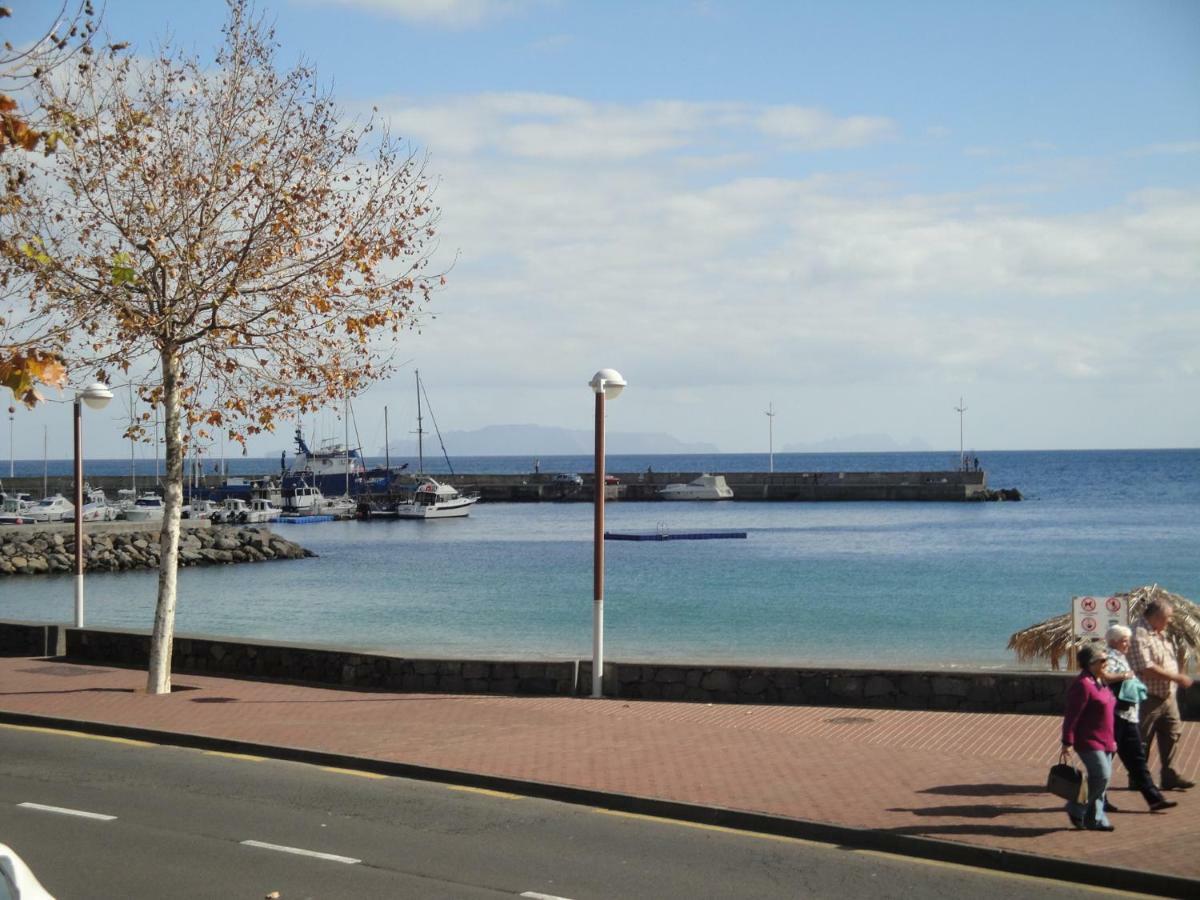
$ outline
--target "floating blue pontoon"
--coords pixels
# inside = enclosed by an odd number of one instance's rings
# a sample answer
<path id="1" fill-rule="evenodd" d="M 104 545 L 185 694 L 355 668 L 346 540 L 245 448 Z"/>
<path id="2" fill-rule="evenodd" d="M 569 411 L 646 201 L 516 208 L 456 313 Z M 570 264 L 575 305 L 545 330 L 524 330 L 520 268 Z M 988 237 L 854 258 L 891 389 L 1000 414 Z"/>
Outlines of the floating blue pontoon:
<path id="1" fill-rule="evenodd" d="M 279 524 L 308 524 L 329 522 L 334 521 L 336 517 L 332 515 L 305 515 L 303 516 L 282 516 L 275 521 Z"/>
<path id="2" fill-rule="evenodd" d="M 746 539 L 749 533 L 742 531 L 692 532 L 673 532 L 662 530 L 652 532 L 631 533 L 605 532 L 604 539 L 615 541 L 653 541 L 688 540 Z"/>

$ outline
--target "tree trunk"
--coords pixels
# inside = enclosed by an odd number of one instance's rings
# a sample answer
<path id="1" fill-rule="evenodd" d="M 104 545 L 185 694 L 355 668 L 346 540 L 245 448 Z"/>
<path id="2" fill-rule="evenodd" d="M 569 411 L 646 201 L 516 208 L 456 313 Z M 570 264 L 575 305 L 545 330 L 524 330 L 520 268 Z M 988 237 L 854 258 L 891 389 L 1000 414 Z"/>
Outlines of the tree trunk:
<path id="1" fill-rule="evenodd" d="M 154 694 L 169 694 L 171 689 L 171 670 L 177 590 L 178 557 L 183 486 L 183 447 L 180 423 L 179 359 L 177 350 L 170 348 L 161 353 L 161 363 L 166 440 L 166 474 L 163 518 L 160 541 L 160 566 L 156 612 L 151 642 L 147 692 Z"/>

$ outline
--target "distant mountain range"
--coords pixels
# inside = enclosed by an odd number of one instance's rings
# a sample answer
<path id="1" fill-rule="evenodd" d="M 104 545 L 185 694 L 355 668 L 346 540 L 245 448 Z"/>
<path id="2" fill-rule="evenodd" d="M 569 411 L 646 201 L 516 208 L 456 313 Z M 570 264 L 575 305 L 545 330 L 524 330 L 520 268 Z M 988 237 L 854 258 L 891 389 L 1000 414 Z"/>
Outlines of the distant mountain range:
<path id="1" fill-rule="evenodd" d="M 593 432 L 535 425 L 494 425 L 470 431 L 449 431 L 442 436 L 451 456 L 564 455 L 582 455 L 591 453 L 594 448 Z M 606 437 L 606 451 L 612 454 L 711 454 L 719 452 L 714 444 L 684 442 L 664 433 L 635 433 L 607 432 Z M 418 453 L 415 439 L 390 443 L 390 453 L 397 456 L 414 456 Z M 426 455 L 439 453 L 435 437 L 425 439 Z"/>
<path id="2" fill-rule="evenodd" d="M 899 442 L 886 433 L 866 433 L 827 439 L 819 442 L 788 444 L 783 447 L 783 452 L 823 452 L 827 453 L 852 452 L 926 452 L 934 449 L 922 440 L 914 438 L 906 442 Z"/>

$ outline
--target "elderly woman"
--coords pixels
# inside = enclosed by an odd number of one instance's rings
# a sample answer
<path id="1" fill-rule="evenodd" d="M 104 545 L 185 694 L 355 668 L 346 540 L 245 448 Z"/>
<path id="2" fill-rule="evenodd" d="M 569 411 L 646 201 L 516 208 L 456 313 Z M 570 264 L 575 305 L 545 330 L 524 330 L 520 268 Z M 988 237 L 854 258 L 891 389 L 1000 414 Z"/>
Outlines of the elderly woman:
<path id="1" fill-rule="evenodd" d="M 1080 648 L 1078 655 L 1081 672 L 1068 689 L 1062 732 L 1062 758 L 1066 758 L 1070 748 L 1074 748 L 1087 772 L 1087 802 L 1067 801 L 1067 812 L 1073 827 L 1092 830 L 1114 831 L 1105 814 L 1106 793 L 1111 776 L 1111 757 L 1116 748 L 1114 737 L 1114 712 L 1116 697 L 1103 681 L 1107 658 L 1104 646 L 1097 643 Z"/>
<path id="2" fill-rule="evenodd" d="M 1108 646 L 1105 679 L 1117 698 L 1114 725 L 1114 736 L 1118 755 L 1128 774 L 1131 786 L 1137 785 L 1152 812 L 1163 811 L 1179 805 L 1174 801 L 1166 800 L 1154 782 L 1148 766 L 1139 730 L 1139 699 L 1145 692 L 1126 658 L 1131 639 L 1131 630 L 1125 626 L 1115 625 L 1108 629 L 1105 638 Z"/>

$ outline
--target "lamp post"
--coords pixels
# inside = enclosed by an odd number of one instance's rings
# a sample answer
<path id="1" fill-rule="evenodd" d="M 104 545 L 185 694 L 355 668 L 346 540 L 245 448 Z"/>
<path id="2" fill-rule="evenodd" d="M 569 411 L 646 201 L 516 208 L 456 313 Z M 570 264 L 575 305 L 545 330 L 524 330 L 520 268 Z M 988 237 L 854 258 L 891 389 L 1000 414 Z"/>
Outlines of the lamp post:
<path id="1" fill-rule="evenodd" d="M 592 682 L 592 698 L 603 697 L 602 681 L 603 670 L 604 549 L 605 459 L 605 399 L 616 399 L 626 386 L 625 380 L 616 370 L 607 368 L 597 371 L 589 383 L 595 395 L 595 466 L 594 536 L 593 645 Z"/>
<path id="2" fill-rule="evenodd" d="M 773 410 L 773 401 L 765 413 L 768 418 L 769 424 L 769 465 L 768 469 L 769 473 L 773 473 L 773 420 L 776 415 Z"/>
<path id="3" fill-rule="evenodd" d="M 95 382 L 76 395 L 73 405 L 74 411 L 74 505 L 75 573 L 75 628 L 84 628 L 84 595 L 83 591 L 84 561 L 82 518 L 83 497 L 82 438 L 82 417 L 81 400 L 94 410 L 100 410 L 107 406 L 114 395 L 105 383 Z"/>
<path id="4" fill-rule="evenodd" d="M 14 451 L 13 437 L 14 421 L 15 407 L 11 405 L 8 408 L 8 415 L 10 426 L 10 451 L 9 455 L 10 459 L 10 479 L 14 478 L 14 459 L 13 455 Z"/>
<path id="5" fill-rule="evenodd" d="M 959 405 L 953 409 L 959 413 L 960 421 L 960 453 L 959 462 L 961 470 L 966 470 L 963 437 L 963 415 L 967 409 L 963 403 L 963 399 L 960 395 Z"/>

